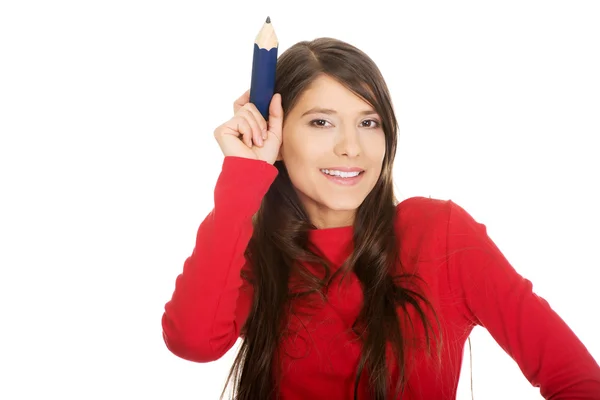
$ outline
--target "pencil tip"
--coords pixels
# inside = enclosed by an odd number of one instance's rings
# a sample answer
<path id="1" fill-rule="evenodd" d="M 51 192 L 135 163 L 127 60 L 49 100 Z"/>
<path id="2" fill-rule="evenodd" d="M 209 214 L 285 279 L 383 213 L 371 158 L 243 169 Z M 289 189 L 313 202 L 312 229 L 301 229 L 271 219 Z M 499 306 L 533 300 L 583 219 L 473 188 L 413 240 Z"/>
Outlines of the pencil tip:
<path id="1" fill-rule="evenodd" d="M 266 20 L 266 23 L 271 23 L 270 17 L 268 16 Z"/>

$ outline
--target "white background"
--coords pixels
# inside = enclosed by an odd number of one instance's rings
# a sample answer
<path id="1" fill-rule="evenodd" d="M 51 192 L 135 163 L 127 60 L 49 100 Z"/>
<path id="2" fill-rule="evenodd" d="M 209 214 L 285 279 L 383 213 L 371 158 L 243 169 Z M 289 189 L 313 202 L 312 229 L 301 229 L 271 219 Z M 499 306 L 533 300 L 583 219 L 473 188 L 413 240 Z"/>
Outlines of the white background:
<path id="1" fill-rule="evenodd" d="M 400 200 L 416 195 L 455 200 L 488 228 L 488 232 L 518 271 L 533 281 L 536 292 L 547 299 L 578 335 L 596 359 L 600 359 L 599 291 L 597 276 L 600 265 L 599 149 L 600 119 L 600 7 L 597 1 L 407 2 L 348 2 L 310 1 L 303 3 L 282 2 L 118 1 L 4 1 L 0 7 L 0 302 L 2 309 L 0 326 L 0 399 L 217 399 L 233 358 L 233 350 L 216 363 L 190 363 L 170 354 L 162 342 L 160 319 L 186 257 L 192 252 L 197 227 L 212 207 L 214 186 L 223 159 L 212 130 L 231 116 L 233 100 L 249 87 L 254 38 L 268 14 L 280 39 L 280 53 L 296 42 L 326 35 L 347 41 L 366 51 L 380 67 L 390 87 L 401 127 L 395 177 Z M 517 366 L 481 327 L 472 332 L 475 399 L 539 399 L 539 391 L 528 384 Z M 470 399 L 469 362 L 466 350 L 458 398 Z"/>

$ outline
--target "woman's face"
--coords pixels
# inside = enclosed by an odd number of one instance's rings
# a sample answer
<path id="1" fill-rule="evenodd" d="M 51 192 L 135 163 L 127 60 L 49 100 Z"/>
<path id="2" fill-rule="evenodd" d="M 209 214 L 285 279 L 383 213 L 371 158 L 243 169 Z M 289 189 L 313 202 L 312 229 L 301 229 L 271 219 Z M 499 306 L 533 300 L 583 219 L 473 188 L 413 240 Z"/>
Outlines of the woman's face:
<path id="1" fill-rule="evenodd" d="M 386 147 L 384 131 L 381 126 L 381 118 L 370 105 L 329 76 L 323 75 L 315 80 L 301 96 L 295 106 L 286 115 L 283 130 L 281 157 L 288 171 L 291 181 L 308 213 L 312 223 L 319 228 L 326 228 L 353 225 L 355 211 L 374 187 L 380 175 Z"/>

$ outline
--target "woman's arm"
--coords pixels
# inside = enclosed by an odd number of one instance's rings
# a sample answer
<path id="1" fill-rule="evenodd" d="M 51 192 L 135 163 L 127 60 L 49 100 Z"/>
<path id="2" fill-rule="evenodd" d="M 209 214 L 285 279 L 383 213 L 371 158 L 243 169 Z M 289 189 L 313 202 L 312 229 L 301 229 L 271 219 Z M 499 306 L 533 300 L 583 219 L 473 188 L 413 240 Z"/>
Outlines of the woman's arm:
<path id="1" fill-rule="evenodd" d="M 247 318 L 252 299 L 252 288 L 242 281 L 240 273 L 245 264 L 244 252 L 252 235 L 252 216 L 259 209 L 261 201 L 277 174 L 277 169 L 272 165 L 263 161 L 237 157 L 225 157 L 222 170 L 215 188 L 214 208 L 199 226 L 192 254 L 185 260 L 182 273 L 177 277 L 172 298 L 166 303 L 162 320 L 163 338 L 169 350 L 183 359 L 199 362 L 207 362 L 219 359 L 234 345 Z"/>
<path id="2" fill-rule="evenodd" d="M 487 234 L 485 225 L 477 222 L 461 207 L 449 200 L 450 208 L 447 242 L 449 261 L 449 272 L 453 285 L 464 300 L 465 313 L 473 322 L 486 328 L 498 343 L 517 363 L 525 376 L 533 386 L 539 387 L 543 398 L 555 400 L 600 399 L 600 368 L 581 341 L 545 300 L 533 292 L 531 282 L 519 275 Z"/>

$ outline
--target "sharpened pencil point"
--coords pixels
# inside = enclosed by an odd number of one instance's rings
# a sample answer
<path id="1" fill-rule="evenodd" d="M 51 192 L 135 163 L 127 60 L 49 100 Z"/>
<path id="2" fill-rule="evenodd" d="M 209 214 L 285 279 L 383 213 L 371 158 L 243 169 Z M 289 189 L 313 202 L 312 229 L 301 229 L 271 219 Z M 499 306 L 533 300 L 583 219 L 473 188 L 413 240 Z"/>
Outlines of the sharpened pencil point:
<path id="1" fill-rule="evenodd" d="M 270 17 L 268 16 L 266 20 L 266 23 L 271 23 Z"/>

